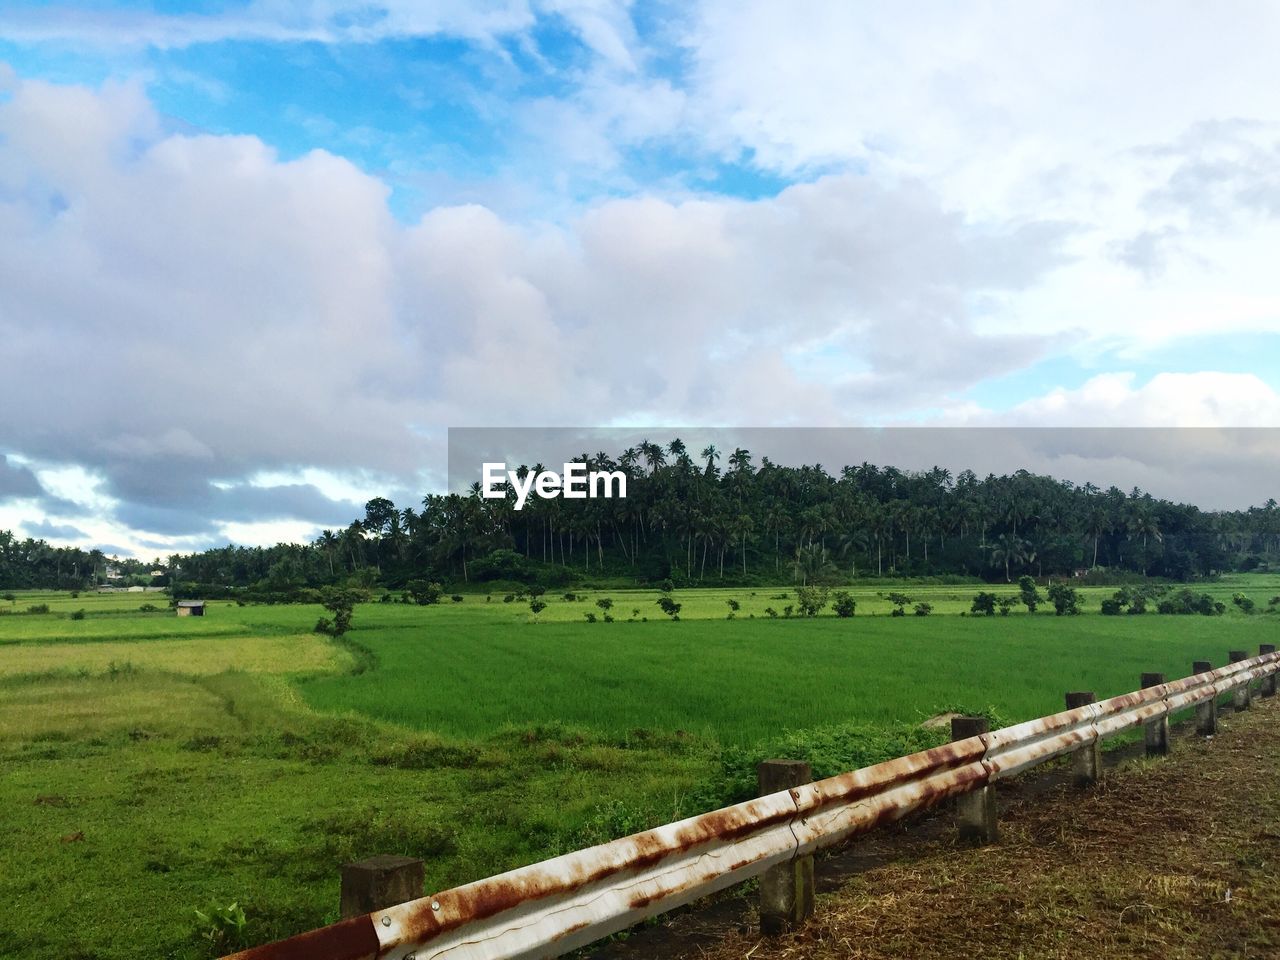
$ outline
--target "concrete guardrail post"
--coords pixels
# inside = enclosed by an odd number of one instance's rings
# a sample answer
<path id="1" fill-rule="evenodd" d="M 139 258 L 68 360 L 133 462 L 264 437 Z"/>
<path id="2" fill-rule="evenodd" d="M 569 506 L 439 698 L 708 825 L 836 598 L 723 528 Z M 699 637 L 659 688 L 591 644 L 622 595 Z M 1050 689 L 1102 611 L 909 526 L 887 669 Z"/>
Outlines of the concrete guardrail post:
<path id="1" fill-rule="evenodd" d="M 422 860 L 408 857 L 382 854 L 364 860 L 343 865 L 341 869 L 340 900 L 340 914 L 343 919 L 359 916 L 422 897 L 424 893 L 424 864 Z"/>
<path id="2" fill-rule="evenodd" d="M 1250 684 L 1246 683 L 1236 687 L 1233 693 L 1233 710 L 1238 711 L 1247 710 L 1251 703 L 1251 695 Z M 1229 651 L 1229 662 L 1234 663 L 1249 659 L 1247 651 Z"/>
<path id="3" fill-rule="evenodd" d="M 991 844 L 998 841 L 997 809 L 994 785 L 988 784 L 959 796 L 956 801 L 957 831 L 962 842 L 977 845 Z M 984 716 L 952 717 L 951 724 L 952 741 L 958 741 L 989 733 L 989 721 Z"/>
<path id="4" fill-rule="evenodd" d="M 1166 714 L 1144 724 L 1146 753 L 1147 757 L 1164 756 L 1169 752 L 1170 732 L 1168 715 Z M 1141 678 L 1141 687 L 1145 689 L 1150 687 L 1162 685 L 1165 681 L 1164 673 L 1142 673 Z"/>
<path id="5" fill-rule="evenodd" d="M 1217 696 L 1213 696 L 1203 701 L 1196 706 L 1196 733 L 1202 736 L 1211 736 L 1216 733 L 1218 708 Z M 1193 675 L 1211 672 L 1213 668 L 1210 661 L 1194 661 L 1192 668 Z"/>
<path id="6" fill-rule="evenodd" d="M 1092 742 L 1082 746 L 1075 751 L 1073 757 L 1073 773 L 1076 784 L 1082 787 L 1091 785 L 1097 782 L 1101 774 L 1101 757 L 1099 741 L 1095 738 Z M 1067 710 L 1076 709 L 1096 702 L 1096 696 L 1093 691 L 1066 692 L 1065 701 Z"/>
<path id="7" fill-rule="evenodd" d="M 815 894 L 814 857 L 808 854 L 771 867 L 760 878 L 760 910 L 761 928 L 764 933 L 774 935 L 794 930 L 813 914 Z M 762 761 L 758 766 L 758 795 L 765 796 L 812 782 L 811 766 L 807 762 L 779 759 Z"/>
<path id="8" fill-rule="evenodd" d="M 1263 697 L 1270 697 L 1276 695 L 1276 677 L 1275 673 L 1270 673 L 1260 681 L 1259 693 Z M 1260 644 L 1259 649 L 1259 654 L 1263 655 L 1276 652 L 1276 644 Z"/>

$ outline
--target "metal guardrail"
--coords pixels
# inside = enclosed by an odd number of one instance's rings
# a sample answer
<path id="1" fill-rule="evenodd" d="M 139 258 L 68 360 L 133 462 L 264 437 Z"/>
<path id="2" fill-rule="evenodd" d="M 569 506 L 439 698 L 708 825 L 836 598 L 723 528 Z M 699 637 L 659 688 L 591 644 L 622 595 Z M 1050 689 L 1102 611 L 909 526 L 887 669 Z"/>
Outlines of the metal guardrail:
<path id="1" fill-rule="evenodd" d="M 509 960 L 554 957 L 762 873 L 770 867 L 813 852 L 958 795 L 967 793 L 1128 729 L 1140 727 L 1280 672 L 1280 653 L 1270 652 L 1217 669 L 976 736 L 717 810 L 231 955 L 223 960 Z"/>

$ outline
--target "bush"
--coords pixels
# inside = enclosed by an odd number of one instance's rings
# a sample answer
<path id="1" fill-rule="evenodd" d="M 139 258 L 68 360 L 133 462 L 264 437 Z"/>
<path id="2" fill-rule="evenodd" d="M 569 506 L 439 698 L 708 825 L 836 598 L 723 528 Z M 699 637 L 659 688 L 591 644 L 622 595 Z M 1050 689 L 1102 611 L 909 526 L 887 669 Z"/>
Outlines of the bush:
<path id="1" fill-rule="evenodd" d="M 314 632 L 340 637 L 350 629 L 355 604 L 368 599 L 367 591 L 351 588 L 326 588 L 320 595 L 321 604 L 333 615 L 332 620 L 322 617 L 317 622 Z"/>
<path id="2" fill-rule="evenodd" d="M 996 594 L 989 592 L 980 592 L 974 598 L 971 605 L 970 612 L 974 614 L 982 614 L 988 616 L 994 616 L 997 599 Z"/>
<path id="3" fill-rule="evenodd" d="M 1255 601 L 1248 597 L 1242 593 L 1237 592 L 1233 595 L 1232 600 L 1233 604 L 1238 607 L 1241 611 L 1247 615 L 1253 614 L 1255 610 Z"/>
<path id="4" fill-rule="evenodd" d="M 587 612 L 583 615 L 588 623 L 597 623 L 597 617 L 595 613 L 591 612 Z"/>
<path id="5" fill-rule="evenodd" d="M 914 609 L 914 614 L 921 617 L 930 615 L 932 611 L 932 605 L 926 602 L 920 602 L 915 604 Z"/>
<path id="6" fill-rule="evenodd" d="M 503 600 L 504 603 L 512 603 L 515 599 L 515 595 L 510 593 L 504 595 Z"/>
<path id="7" fill-rule="evenodd" d="M 144 603 L 138 608 L 140 612 L 148 613 L 153 612 L 157 612 L 160 608 L 153 604 L 149 603 Z"/>
<path id="8" fill-rule="evenodd" d="M 734 614 L 740 610 L 740 602 L 735 599 L 727 599 L 725 602 Z"/>
<path id="9" fill-rule="evenodd" d="M 1020 597 L 1016 596 L 1008 596 L 999 598 L 996 602 L 999 612 L 1001 616 L 1008 616 L 1013 607 L 1017 605 L 1020 601 Z"/>
<path id="10" fill-rule="evenodd" d="M 531 613 L 536 617 L 541 612 L 545 609 L 547 605 L 545 601 L 535 597 L 536 598 L 531 599 L 529 605 Z"/>
<path id="11" fill-rule="evenodd" d="M 783 614 L 784 618 L 791 618 L 793 614 L 794 609 L 794 605 L 786 605 L 783 609 Z"/>
<path id="12" fill-rule="evenodd" d="M 47 603 L 42 603 L 29 606 L 27 612 L 30 614 L 48 614 L 50 609 Z"/>
<path id="13" fill-rule="evenodd" d="M 438 603 L 443 593 L 443 588 L 440 583 L 421 580 L 410 580 L 406 585 L 406 590 L 418 605 L 428 605 Z"/>
<path id="14" fill-rule="evenodd" d="M 841 590 L 833 593 L 831 604 L 836 616 L 842 618 L 848 618 L 855 615 L 856 607 L 856 600 L 849 591 Z M 767 609 L 766 613 L 776 616 L 772 609 Z"/>
<path id="15" fill-rule="evenodd" d="M 578 599 L 576 594 L 571 592 L 563 594 L 563 600 L 567 602 L 574 602 Z"/>
<path id="16" fill-rule="evenodd" d="M 659 591 L 670 594 L 675 588 L 673 581 L 669 578 L 659 581 L 658 587 Z"/>
<path id="17" fill-rule="evenodd" d="M 1052 586 L 1048 589 L 1048 598 L 1055 608 L 1055 614 L 1059 616 L 1068 615 L 1077 615 L 1080 611 L 1080 599 L 1076 589 L 1060 583 Z"/>
<path id="18" fill-rule="evenodd" d="M 1103 615 L 1111 616 L 1120 615 L 1123 611 L 1123 605 L 1120 600 L 1114 597 L 1102 599 L 1100 611 Z"/>
<path id="19" fill-rule="evenodd" d="M 778 613 L 774 608 L 770 607 L 766 607 L 764 611 L 770 618 L 778 618 Z"/>
<path id="20" fill-rule="evenodd" d="M 86 613 L 84 609 L 79 609 L 70 614 L 69 619 L 76 621 L 81 621 L 85 619 Z"/>
<path id="21" fill-rule="evenodd" d="M 912 603 L 912 599 L 910 596 L 900 592 L 891 592 L 886 595 L 886 599 L 898 609 L 891 615 L 898 616 L 905 616 L 905 607 Z"/>
<path id="22" fill-rule="evenodd" d="M 1159 602 L 1157 609 L 1160 614 L 1181 615 L 1198 615 L 1213 616 L 1225 612 L 1225 604 L 1216 601 L 1208 594 L 1197 594 L 1189 588 L 1184 588 Z"/>
<path id="23" fill-rule="evenodd" d="M 1028 613 L 1034 614 L 1043 598 L 1038 591 L 1035 581 L 1031 576 L 1025 575 L 1020 577 L 1018 581 L 1019 595 L 1022 603 L 1027 607 Z"/>
<path id="24" fill-rule="evenodd" d="M 596 600 L 595 604 L 598 608 L 607 613 L 613 607 L 613 601 L 609 598 L 600 598 Z"/>
<path id="25" fill-rule="evenodd" d="M 540 597 L 546 593 L 546 587 L 536 584 L 529 586 L 527 591 L 530 596 L 535 598 Z"/>
<path id="26" fill-rule="evenodd" d="M 668 596 L 664 596 L 659 598 L 656 602 L 669 617 L 674 621 L 679 619 L 678 615 L 683 605 L 674 601 Z"/>
<path id="27" fill-rule="evenodd" d="M 796 591 L 797 605 L 802 616 L 810 617 L 816 616 L 828 603 L 828 590 L 824 587 L 798 587 Z"/>

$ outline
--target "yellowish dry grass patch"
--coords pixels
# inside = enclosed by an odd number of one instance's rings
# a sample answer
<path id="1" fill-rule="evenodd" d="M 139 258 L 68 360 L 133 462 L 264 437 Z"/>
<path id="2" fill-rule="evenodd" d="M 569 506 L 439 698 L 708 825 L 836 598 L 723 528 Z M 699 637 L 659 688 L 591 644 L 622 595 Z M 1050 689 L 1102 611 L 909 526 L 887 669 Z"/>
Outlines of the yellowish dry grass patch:
<path id="1" fill-rule="evenodd" d="M 210 675 L 234 669 L 259 674 L 308 674 L 345 671 L 353 665 L 350 655 L 323 638 L 310 634 L 255 637 L 203 637 L 186 640 L 121 641 L 108 644 L 16 644 L 0 647 L 0 677 L 83 672 L 97 674 L 131 665 L 134 670 L 174 672 L 190 676 Z"/>

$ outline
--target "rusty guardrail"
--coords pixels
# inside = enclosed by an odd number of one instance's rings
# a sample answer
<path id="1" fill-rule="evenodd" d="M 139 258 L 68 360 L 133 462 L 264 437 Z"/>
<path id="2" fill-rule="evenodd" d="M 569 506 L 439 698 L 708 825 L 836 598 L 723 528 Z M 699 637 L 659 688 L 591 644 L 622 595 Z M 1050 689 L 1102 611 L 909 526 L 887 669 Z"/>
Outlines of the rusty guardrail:
<path id="1" fill-rule="evenodd" d="M 983 734 L 703 814 L 231 955 L 223 960 L 510 960 L 555 957 L 651 917 L 761 874 L 770 867 L 832 845 L 955 796 L 969 792 L 1128 729 L 1140 727 L 1280 672 L 1280 653 L 1269 652 L 1227 666 Z"/>

